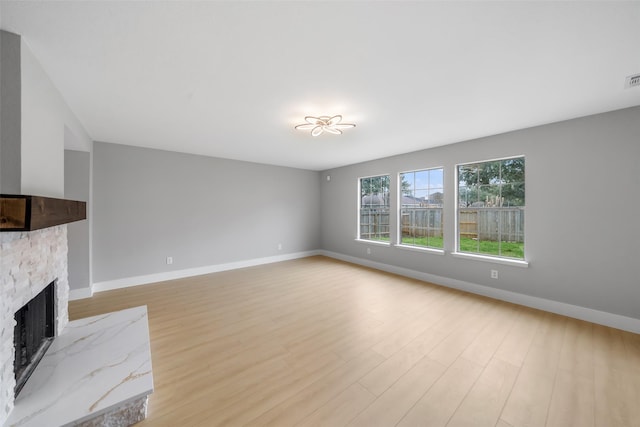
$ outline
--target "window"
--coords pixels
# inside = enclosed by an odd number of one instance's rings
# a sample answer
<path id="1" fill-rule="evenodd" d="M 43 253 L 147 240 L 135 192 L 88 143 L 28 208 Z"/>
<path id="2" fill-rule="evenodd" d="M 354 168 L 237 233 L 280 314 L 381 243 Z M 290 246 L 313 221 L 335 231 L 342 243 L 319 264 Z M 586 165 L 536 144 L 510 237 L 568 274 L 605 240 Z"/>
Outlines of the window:
<path id="1" fill-rule="evenodd" d="M 389 193 L 390 175 L 360 178 L 360 201 L 359 224 L 359 239 L 367 240 L 384 241 L 388 242 L 390 239 L 389 214 Z"/>
<path id="2" fill-rule="evenodd" d="M 458 237 L 457 248 L 458 252 L 470 253 L 509 258 L 524 259 L 525 158 L 523 157 L 512 158 L 461 165 L 457 166 L 458 182 Z"/>
<path id="3" fill-rule="evenodd" d="M 401 189 L 400 194 L 400 203 L 399 228 L 401 239 L 401 244 L 420 247 L 443 248 L 443 171 L 442 167 L 434 169 L 423 170 L 401 173 L 400 178 Z"/>

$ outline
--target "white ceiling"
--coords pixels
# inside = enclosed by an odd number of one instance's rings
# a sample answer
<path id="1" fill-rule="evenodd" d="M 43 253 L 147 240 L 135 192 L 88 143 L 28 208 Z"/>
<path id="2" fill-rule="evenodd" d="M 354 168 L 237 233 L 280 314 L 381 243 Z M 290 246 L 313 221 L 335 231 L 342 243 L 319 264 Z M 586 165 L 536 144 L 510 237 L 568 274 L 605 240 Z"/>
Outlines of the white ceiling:
<path id="1" fill-rule="evenodd" d="M 1 28 L 22 35 L 91 137 L 95 140 L 309 169 L 319 170 L 640 104 L 640 88 L 624 89 L 625 76 L 640 73 L 640 2 L 521 2 L 287 1 L 175 1 L 171 2 L 113 1 L 1 1 Z M 358 125 L 339 136 L 324 134 L 317 138 L 292 128 L 307 115 L 337 115 Z"/>

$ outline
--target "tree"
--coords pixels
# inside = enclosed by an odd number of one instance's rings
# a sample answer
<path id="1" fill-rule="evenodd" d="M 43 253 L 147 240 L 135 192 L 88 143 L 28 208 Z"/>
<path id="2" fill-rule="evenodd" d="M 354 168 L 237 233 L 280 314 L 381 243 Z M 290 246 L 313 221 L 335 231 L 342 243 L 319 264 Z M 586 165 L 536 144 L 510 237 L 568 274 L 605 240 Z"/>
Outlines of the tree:
<path id="1" fill-rule="evenodd" d="M 433 203 L 442 205 L 443 203 L 444 198 L 442 197 L 444 196 L 442 192 L 434 192 L 430 197 L 430 201 Z"/>
<path id="2" fill-rule="evenodd" d="M 405 176 L 402 176 L 401 185 L 401 193 L 406 195 L 411 196 L 412 195 L 412 191 L 411 184 L 406 180 Z"/>
<path id="3" fill-rule="evenodd" d="M 468 186 L 475 185 L 486 185 L 504 183 L 524 183 L 524 157 L 517 158 L 509 159 L 465 165 L 459 167 L 459 179 L 460 185 Z"/>
<path id="4" fill-rule="evenodd" d="M 388 196 L 390 189 L 390 176 L 387 175 L 365 178 L 361 178 L 361 197 L 368 195 L 380 195 L 386 197 Z M 401 181 L 401 194 L 412 195 L 411 184 L 403 177 Z"/>
<path id="5" fill-rule="evenodd" d="M 389 193 L 390 179 L 390 175 L 379 176 L 366 178 L 361 179 L 361 196 L 371 195 L 373 194 L 384 195 Z"/>
<path id="6" fill-rule="evenodd" d="M 465 195 L 465 200 L 469 206 L 472 202 L 485 202 L 487 198 L 500 197 L 502 206 L 524 206 L 525 196 L 524 176 L 525 166 L 524 156 L 523 157 L 464 165 L 458 168 L 458 177 L 460 189 L 460 195 Z"/>

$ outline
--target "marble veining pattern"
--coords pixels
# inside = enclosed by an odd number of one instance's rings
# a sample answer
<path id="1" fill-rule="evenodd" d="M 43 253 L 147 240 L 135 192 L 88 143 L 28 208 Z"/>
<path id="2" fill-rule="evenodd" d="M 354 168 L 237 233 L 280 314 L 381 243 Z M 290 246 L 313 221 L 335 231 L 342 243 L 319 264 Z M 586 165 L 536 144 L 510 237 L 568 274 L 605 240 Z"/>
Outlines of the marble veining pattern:
<path id="1" fill-rule="evenodd" d="M 56 338 L 18 397 L 15 401 L 15 407 L 8 421 L 7 426 L 65 426 L 92 419 L 120 407 L 128 402 L 147 396 L 153 391 L 153 384 L 147 314 L 146 306 L 142 306 L 70 322 L 60 335 Z"/>

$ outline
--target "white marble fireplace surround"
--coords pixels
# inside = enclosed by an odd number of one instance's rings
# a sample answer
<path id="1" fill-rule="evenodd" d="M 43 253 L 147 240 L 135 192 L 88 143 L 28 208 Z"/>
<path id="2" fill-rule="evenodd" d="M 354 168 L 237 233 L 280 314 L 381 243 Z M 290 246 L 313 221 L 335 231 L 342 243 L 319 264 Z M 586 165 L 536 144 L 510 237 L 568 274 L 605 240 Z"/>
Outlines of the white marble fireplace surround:
<path id="1" fill-rule="evenodd" d="M 147 313 L 146 306 L 68 322 L 67 225 L 62 225 L 30 232 L 0 232 L 0 427 L 17 426 L 79 426 L 86 427 L 109 426 L 128 426 L 145 418 L 148 396 L 153 390 Z M 14 400 L 14 313 L 54 281 L 56 281 L 55 305 L 56 323 L 56 337 L 17 398 Z"/>
<path id="2" fill-rule="evenodd" d="M 67 225 L 58 226 L 30 232 L 0 232 L 0 426 L 4 426 L 7 419 L 14 407 L 14 342 L 15 312 L 44 289 L 47 285 L 56 280 L 55 306 L 56 310 L 56 335 L 68 324 L 68 302 L 69 290 L 67 268 Z"/>

